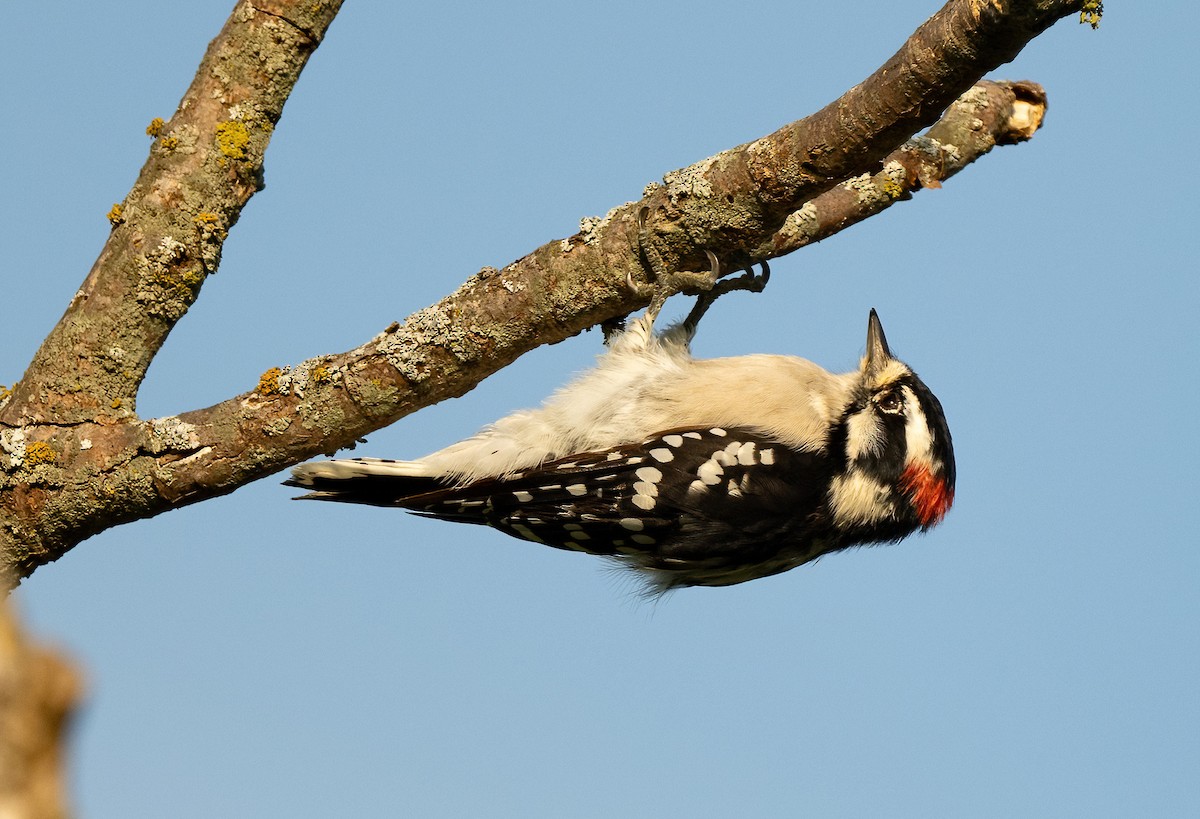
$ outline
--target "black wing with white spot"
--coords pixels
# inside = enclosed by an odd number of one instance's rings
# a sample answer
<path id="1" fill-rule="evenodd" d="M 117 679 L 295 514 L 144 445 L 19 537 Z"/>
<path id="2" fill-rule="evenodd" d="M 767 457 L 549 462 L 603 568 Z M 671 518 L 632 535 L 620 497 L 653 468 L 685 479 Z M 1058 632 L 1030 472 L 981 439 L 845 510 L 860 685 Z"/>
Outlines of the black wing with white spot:
<path id="1" fill-rule="evenodd" d="M 760 434 L 744 430 L 713 428 L 671 431 L 644 442 L 609 451 L 570 456 L 505 479 L 490 479 L 398 499 L 396 503 L 421 515 L 490 525 L 514 536 L 560 548 L 621 557 L 638 566 L 672 574 L 671 585 L 728 583 L 785 570 L 827 550 L 808 543 L 828 527 L 825 494 L 832 468 L 827 455 L 792 450 Z"/>

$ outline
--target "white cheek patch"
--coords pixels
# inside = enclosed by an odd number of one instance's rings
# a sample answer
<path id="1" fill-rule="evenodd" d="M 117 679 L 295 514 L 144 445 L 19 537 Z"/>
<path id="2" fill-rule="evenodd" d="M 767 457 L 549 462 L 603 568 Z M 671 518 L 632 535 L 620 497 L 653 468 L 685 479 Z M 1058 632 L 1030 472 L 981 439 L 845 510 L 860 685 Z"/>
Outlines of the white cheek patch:
<path id="1" fill-rule="evenodd" d="M 866 456 L 878 454 L 884 442 L 884 432 L 882 426 L 872 412 L 865 410 L 850 416 L 847 423 L 847 438 L 846 445 L 848 458 L 853 460 Z"/>
<path id="2" fill-rule="evenodd" d="M 830 488 L 829 497 L 834 519 L 840 525 L 866 524 L 885 519 L 892 511 L 889 487 L 861 473 L 852 472 L 836 478 Z"/>
<path id="3" fill-rule="evenodd" d="M 932 468 L 933 462 L 932 455 L 933 441 L 928 422 L 914 393 L 906 386 L 903 390 L 907 418 L 905 427 L 907 462 L 915 462 Z"/>

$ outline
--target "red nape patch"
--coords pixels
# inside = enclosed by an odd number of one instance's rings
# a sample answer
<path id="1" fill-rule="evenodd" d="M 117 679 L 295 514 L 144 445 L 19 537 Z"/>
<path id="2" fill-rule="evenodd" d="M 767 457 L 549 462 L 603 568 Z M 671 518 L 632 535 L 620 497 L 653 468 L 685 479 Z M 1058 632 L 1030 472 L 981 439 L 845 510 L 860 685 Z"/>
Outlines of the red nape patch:
<path id="1" fill-rule="evenodd" d="M 954 492 L 941 477 L 934 475 L 927 465 L 910 463 L 905 469 L 900 480 L 901 485 L 910 496 L 914 507 L 923 527 L 930 527 L 941 521 L 953 503 Z"/>

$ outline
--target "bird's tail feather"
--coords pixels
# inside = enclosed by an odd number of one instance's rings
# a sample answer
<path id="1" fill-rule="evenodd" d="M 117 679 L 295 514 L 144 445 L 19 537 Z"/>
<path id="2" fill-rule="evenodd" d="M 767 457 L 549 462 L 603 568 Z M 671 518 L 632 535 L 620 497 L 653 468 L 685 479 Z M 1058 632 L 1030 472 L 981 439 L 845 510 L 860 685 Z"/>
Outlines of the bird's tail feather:
<path id="1" fill-rule="evenodd" d="M 291 478 L 284 485 L 312 490 L 298 499 L 333 501 L 391 507 L 403 506 L 405 499 L 444 489 L 448 483 L 420 461 L 405 461 L 381 459 L 358 458 L 321 461 L 293 467 Z"/>

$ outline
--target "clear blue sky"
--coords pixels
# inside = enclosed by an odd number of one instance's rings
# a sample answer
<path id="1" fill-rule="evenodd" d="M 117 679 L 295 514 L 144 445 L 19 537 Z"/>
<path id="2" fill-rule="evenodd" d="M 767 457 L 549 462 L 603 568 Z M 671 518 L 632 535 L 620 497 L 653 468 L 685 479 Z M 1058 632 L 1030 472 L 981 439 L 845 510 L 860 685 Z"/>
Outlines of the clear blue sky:
<path id="1" fill-rule="evenodd" d="M 897 546 L 843 553 L 780 576 L 726 589 L 684 591 L 649 607 L 594 559 L 384 510 L 295 503 L 277 481 L 97 536 L 25 582 L 16 599 L 38 635 L 65 647 L 87 667 L 89 697 L 74 740 L 72 787 L 81 815 L 93 819 L 172 816 L 671 817 L 1163 817 L 1200 815 L 1200 594 L 1197 277 L 1195 5 L 1173 0 L 1145 6 L 1111 1 L 1099 32 L 1064 20 L 995 76 L 1043 82 L 1051 100 L 1045 128 L 1030 144 L 1000 149 L 943 187 L 777 264 L 768 296 L 730 295 L 709 315 L 696 349 L 704 357 L 756 351 L 801 354 L 835 370 L 853 367 L 863 347 L 868 308 L 878 307 L 892 344 L 942 397 L 954 432 L 959 471 L 958 503 L 941 529 Z M 873 71 L 939 3 L 771 3 L 737 7 L 714 3 L 347 4 L 289 101 L 267 157 L 267 188 L 251 202 L 226 245 L 222 266 L 154 364 L 138 405 L 146 418 L 202 407 L 252 387 L 265 369 L 349 348 L 449 291 L 483 265 L 502 265 L 640 193 L 647 181 L 812 112 Z M 109 232 L 104 213 L 129 190 L 149 147 L 145 124 L 170 115 L 232 2 L 11 3 L 0 36 L 2 195 L 0 199 L 0 383 L 13 383 L 83 278 Z M 536 402 L 600 351 L 595 332 L 533 353 L 463 398 L 426 410 L 372 436 L 358 453 L 404 458 L 453 441 L 506 411 Z"/>

